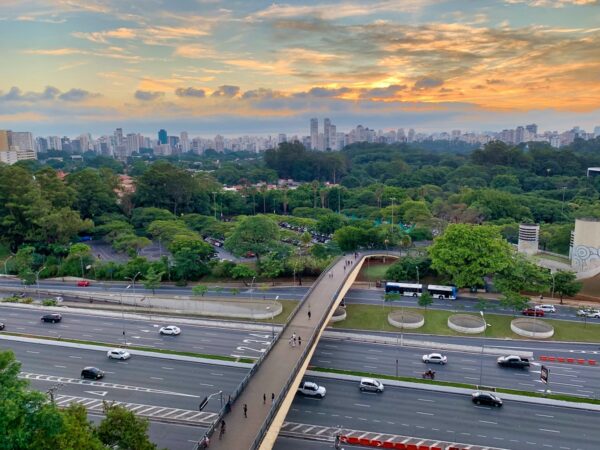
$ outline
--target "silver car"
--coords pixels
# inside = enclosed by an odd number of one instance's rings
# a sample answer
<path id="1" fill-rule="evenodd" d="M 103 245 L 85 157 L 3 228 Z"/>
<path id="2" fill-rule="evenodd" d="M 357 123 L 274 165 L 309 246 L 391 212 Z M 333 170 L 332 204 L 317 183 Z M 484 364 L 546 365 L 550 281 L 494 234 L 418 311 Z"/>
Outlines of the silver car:
<path id="1" fill-rule="evenodd" d="M 360 381 L 359 389 L 364 392 L 365 391 L 381 393 L 384 391 L 384 385 L 378 380 L 370 378 L 362 378 Z"/>

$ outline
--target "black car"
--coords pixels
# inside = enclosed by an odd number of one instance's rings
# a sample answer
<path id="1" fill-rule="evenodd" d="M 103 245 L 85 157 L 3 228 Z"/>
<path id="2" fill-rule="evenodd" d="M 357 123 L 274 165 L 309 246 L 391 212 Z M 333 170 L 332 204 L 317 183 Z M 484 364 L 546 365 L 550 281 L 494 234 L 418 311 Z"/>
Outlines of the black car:
<path id="1" fill-rule="evenodd" d="M 1 322 L 0 323 L 0 330 L 4 330 L 5 326 L 5 324 Z"/>
<path id="2" fill-rule="evenodd" d="M 474 404 L 481 405 L 487 405 L 501 407 L 503 402 L 500 398 L 493 394 L 489 392 L 482 392 L 479 391 L 472 393 L 472 400 Z"/>
<path id="3" fill-rule="evenodd" d="M 61 314 L 57 313 L 50 313 L 52 314 L 47 314 L 43 316 L 42 315 L 41 321 L 46 322 L 55 323 L 59 322 L 63 319 L 62 318 Z"/>
<path id="4" fill-rule="evenodd" d="M 84 379 L 91 379 L 96 380 L 100 379 L 104 377 L 104 372 L 101 370 L 95 367 L 85 367 L 81 372 L 81 378 Z"/>

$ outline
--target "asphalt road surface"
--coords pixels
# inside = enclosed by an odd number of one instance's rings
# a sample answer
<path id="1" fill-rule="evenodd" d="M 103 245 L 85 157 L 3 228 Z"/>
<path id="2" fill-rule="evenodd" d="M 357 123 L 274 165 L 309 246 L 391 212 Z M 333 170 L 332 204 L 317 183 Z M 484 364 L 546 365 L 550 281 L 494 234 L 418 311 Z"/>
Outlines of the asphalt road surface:
<path id="1" fill-rule="evenodd" d="M 298 396 L 294 402 L 286 420 L 291 422 L 385 433 L 514 449 L 596 449 L 600 447 L 600 413 L 576 409 L 530 404 L 507 400 L 502 408 L 479 407 L 471 403 L 469 396 L 387 386 L 383 394 L 362 393 L 355 382 L 314 378 L 316 382 L 327 387 L 327 396 L 321 400 Z M 57 393 L 64 395 L 95 397 L 100 395 L 103 399 L 193 410 L 204 395 L 221 390 L 229 393 L 241 379 L 246 369 L 167 360 L 161 358 L 134 356 L 126 362 L 108 361 L 104 352 L 25 343 L 0 341 L 3 348 L 12 347 L 23 365 L 22 372 L 65 377 Z M 78 380 L 79 370 L 86 365 L 95 365 L 107 371 L 105 379 L 100 382 Z M 191 443 L 184 432 L 175 437 L 162 431 L 163 440 L 177 440 L 173 449 L 182 448 Z M 34 388 L 44 391 L 57 382 L 43 379 L 32 382 Z M 207 411 L 216 411 L 219 405 L 217 401 L 207 406 Z M 255 408 L 263 405 L 249 405 L 249 414 Z"/>
<path id="2" fill-rule="evenodd" d="M 91 286 L 84 288 L 79 287 L 74 283 L 54 281 L 40 281 L 40 289 L 47 289 L 89 293 L 94 291 L 121 294 L 129 283 L 93 281 Z M 247 298 L 256 298 L 275 299 L 278 295 L 280 299 L 297 300 L 302 299 L 309 287 L 271 287 L 267 290 L 260 290 L 254 285 L 252 289 L 248 288 L 241 289 L 237 296 Z M 382 305 L 384 293 L 382 289 L 351 289 L 345 297 L 346 304 L 361 304 Z M 454 301 L 446 300 L 435 300 L 429 308 L 435 309 L 457 311 L 477 311 L 477 298 L 463 295 Z M 583 321 L 575 315 L 578 308 L 570 306 L 556 305 L 557 313 L 547 313 L 546 318 L 560 320 Z M 29 292 L 30 296 L 35 296 L 36 290 L 36 285 L 27 288 L 23 287 L 18 280 L 0 279 L 0 285 L 14 287 L 16 292 Z M 181 287 L 165 285 L 155 291 L 171 295 L 192 295 L 190 287 Z M 513 315 L 514 311 L 500 307 L 499 301 L 490 301 L 490 305 L 494 308 L 488 310 L 489 313 L 498 314 Z M 393 305 L 417 307 L 417 301 L 412 297 L 402 297 L 401 300 L 393 302 Z M 217 292 L 213 289 L 209 289 L 209 296 L 214 297 L 231 297 L 230 289 L 226 288 Z M 141 284 L 136 284 L 135 290 L 137 294 L 152 294 L 151 290 L 143 289 Z M 592 323 L 600 323 L 599 319 L 587 319 Z"/>
<path id="3" fill-rule="evenodd" d="M 399 334 L 395 334 L 398 345 L 385 345 L 343 340 L 332 337 L 322 339 L 311 362 L 315 366 L 393 375 L 419 377 L 428 368 L 434 369 L 438 380 L 458 382 L 532 391 L 543 391 L 544 387 L 539 379 L 540 366 L 539 355 L 600 359 L 600 350 L 597 345 L 545 342 L 499 340 L 478 338 L 431 336 L 422 335 L 423 340 L 444 343 L 474 346 L 489 346 L 506 349 L 507 354 L 514 350 L 525 350 L 534 352 L 534 361 L 530 369 L 522 370 L 498 367 L 495 356 L 483 355 L 479 353 L 444 352 L 450 362 L 444 366 L 424 364 L 421 359 L 423 354 L 434 352 L 434 348 L 416 348 L 403 345 Z M 0 321 L 6 322 L 6 331 L 42 336 L 56 337 L 122 344 L 125 329 L 125 341 L 131 345 L 135 345 L 189 352 L 238 357 L 258 357 L 267 350 L 272 338 L 272 331 L 251 331 L 192 325 L 180 325 L 182 332 L 180 336 L 161 336 L 157 330 L 166 323 L 149 320 L 136 320 L 102 317 L 64 311 L 62 322 L 54 324 L 40 322 L 42 312 L 1 305 L 0 310 Z M 563 363 L 543 362 L 550 370 L 550 389 L 557 393 L 566 393 L 586 397 L 600 397 L 600 366 L 572 365 Z M 419 339 L 414 335 L 409 335 L 410 340 Z"/>

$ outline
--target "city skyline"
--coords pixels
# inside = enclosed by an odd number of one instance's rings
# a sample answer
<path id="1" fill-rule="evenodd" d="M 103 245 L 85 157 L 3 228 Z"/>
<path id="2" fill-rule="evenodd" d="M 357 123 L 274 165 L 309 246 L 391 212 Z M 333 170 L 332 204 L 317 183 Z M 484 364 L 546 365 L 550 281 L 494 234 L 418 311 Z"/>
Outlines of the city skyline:
<path id="1" fill-rule="evenodd" d="M 337 126 L 348 128 L 358 123 L 376 123 L 382 128 L 407 127 L 428 131 L 457 128 L 478 131 L 508 128 L 520 123 L 538 123 L 542 129 L 568 129 L 577 124 L 589 130 L 596 126 L 600 105 L 600 54 L 600 4 L 594 0 L 507 0 L 489 1 L 377 0 L 366 5 L 346 0 L 330 0 L 327 4 L 311 1 L 276 3 L 257 1 L 182 0 L 152 3 L 152 7 L 109 0 L 30 0 L 22 2 L 10 0 L 0 5 L 0 45 L 9 63 L 0 67 L 0 122 L 5 129 L 28 129 L 39 135 L 55 133 L 71 135 L 87 130 L 96 135 L 119 126 L 149 134 L 160 128 L 188 130 L 191 134 L 230 134 L 303 133 L 305 121 L 316 116 L 335 116 Z"/>

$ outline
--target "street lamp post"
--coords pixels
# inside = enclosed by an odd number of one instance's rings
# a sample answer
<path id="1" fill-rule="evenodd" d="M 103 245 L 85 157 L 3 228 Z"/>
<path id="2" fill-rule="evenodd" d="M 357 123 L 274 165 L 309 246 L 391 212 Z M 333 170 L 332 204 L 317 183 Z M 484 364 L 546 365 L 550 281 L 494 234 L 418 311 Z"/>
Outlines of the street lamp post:
<path id="1" fill-rule="evenodd" d="M 141 272 L 137 272 L 132 278 L 125 277 L 125 279 L 130 281 L 132 282 L 132 286 L 131 284 L 133 294 L 134 306 L 136 306 L 135 291 L 135 282 L 138 276 L 141 275 Z"/>
<path id="2" fill-rule="evenodd" d="M 36 280 L 37 292 L 38 302 L 40 301 L 39 280 L 39 275 L 46 267 L 47 266 L 43 266 L 40 270 L 36 272 Z"/>
<path id="3" fill-rule="evenodd" d="M 12 254 L 9 257 L 4 260 L 4 274 L 7 275 L 8 275 L 7 266 L 7 262 L 16 255 Z"/>
<path id="4" fill-rule="evenodd" d="M 416 267 L 417 283 L 418 284 L 419 284 L 420 278 L 419 269 L 418 265 L 414 266 Z"/>
<path id="5" fill-rule="evenodd" d="M 217 219 L 217 215 L 216 200 L 216 192 L 212 192 L 213 196 L 213 202 L 214 212 L 214 216 L 215 220 Z"/>
<path id="6" fill-rule="evenodd" d="M 483 311 L 480 311 L 480 314 L 484 322 L 484 341 L 482 342 L 482 346 L 480 362 L 480 374 L 479 387 L 483 386 L 482 385 L 483 367 L 484 350 L 485 344 L 485 338 L 486 334 L 487 324 Z"/>
<path id="7" fill-rule="evenodd" d="M 122 326 L 123 346 L 127 345 L 126 338 L 125 320 L 124 315 L 123 293 L 123 292 L 131 287 L 131 285 L 127 285 L 120 293 L 121 302 L 122 320 Z"/>

